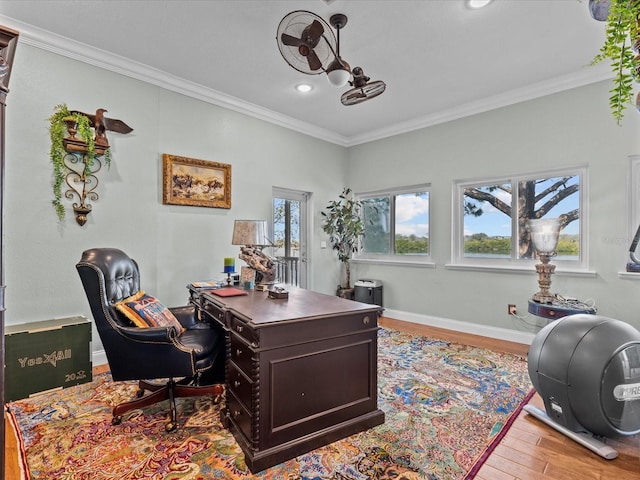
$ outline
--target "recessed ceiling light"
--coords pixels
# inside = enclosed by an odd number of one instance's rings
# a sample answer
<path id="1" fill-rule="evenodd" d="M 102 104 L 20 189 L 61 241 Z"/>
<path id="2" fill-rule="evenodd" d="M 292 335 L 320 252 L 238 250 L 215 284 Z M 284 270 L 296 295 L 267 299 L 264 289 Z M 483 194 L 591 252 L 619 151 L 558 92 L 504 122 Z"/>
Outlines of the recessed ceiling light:
<path id="1" fill-rule="evenodd" d="M 299 84 L 295 86 L 295 88 L 296 90 L 302 93 L 306 93 L 310 92 L 313 88 L 312 85 L 306 84 Z"/>
<path id="2" fill-rule="evenodd" d="M 468 8 L 474 9 L 478 9 L 487 6 L 488 4 L 492 2 L 492 0 L 466 0 L 466 4 Z"/>

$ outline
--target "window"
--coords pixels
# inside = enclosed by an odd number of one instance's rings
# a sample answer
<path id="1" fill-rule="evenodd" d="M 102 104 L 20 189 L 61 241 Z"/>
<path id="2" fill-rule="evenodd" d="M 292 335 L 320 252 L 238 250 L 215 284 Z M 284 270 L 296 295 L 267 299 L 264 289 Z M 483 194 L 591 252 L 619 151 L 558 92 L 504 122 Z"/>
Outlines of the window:
<path id="1" fill-rule="evenodd" d="M 358 194 L 357 198 L 362 204 L 362 212 L 365 229 L 365 234 L 361 241 L 361 250 L 356 258 L 361 259 L 402 261 L 407 262 L 424 262 L 428 259 L 430 250 L 429 235 L 429 185 L 423 185 L 390 190 Z"/>
<path id="2" fill-rule="evenodd" d="M 586 196 L 586 166 L 503 178 L 478 181 L 457 181 L 454 186 L 454 224 L 452 256 L 454 263 L 494 266 L 532 262 L 535 256 L 527 227 L 527 220 L 531 218 L 562 218 L 562 226 L 554 264 L 564 264 L 569 268 L 586 268 L 585 228 L 586 208 L 583 200 Z"/>

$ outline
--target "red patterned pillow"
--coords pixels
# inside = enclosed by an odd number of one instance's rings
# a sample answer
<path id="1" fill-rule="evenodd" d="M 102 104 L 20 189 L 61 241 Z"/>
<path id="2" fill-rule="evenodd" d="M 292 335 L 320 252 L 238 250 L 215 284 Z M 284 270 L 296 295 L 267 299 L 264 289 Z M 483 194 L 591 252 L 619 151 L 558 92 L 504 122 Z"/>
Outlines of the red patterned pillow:
<path id="1" fill-rule="evenodd" d="M 163 305 L 155 298 L 146 294 L 143 290 L 115 304 L 116 309 L 122 313 L 137 326 L 141 328 L 174 326 L 180 335 L 185 329 L 167 307 Z"/>

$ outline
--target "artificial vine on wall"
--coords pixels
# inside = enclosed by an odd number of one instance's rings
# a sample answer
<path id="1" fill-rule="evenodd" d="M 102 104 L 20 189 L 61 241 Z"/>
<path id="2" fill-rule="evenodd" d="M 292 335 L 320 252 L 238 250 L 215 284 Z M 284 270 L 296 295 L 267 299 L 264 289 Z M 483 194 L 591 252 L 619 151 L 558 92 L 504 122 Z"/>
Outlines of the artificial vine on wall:
<path id="1" fill-rule="evenodd" d="M 100 197 L 96 191 L 98 184 L 97 174 L 101 169 L 103 160 L 109 167 L 111 162 L 110 149 L 106 132 L 129 133 L 134 130 L 121 120 L 106 117 L 104 113 L 108 110 L 99 107 L 94 115 L 68 109 L 65 103 L 54 106 L 54 113 L 48 118 L 51 144 L 50 158 L 53 168 L 53 205 L 59 220 L 64 220 L 65 210 L 62 200 L 62 195 L 70 201 L 75 198 L 79 201 L 72 203 L 77 223 L 82 226 L 86 223 L 88 214 L 92 211 L 92 206 L 88 201 L 96 201 Z M 64 183 L 69 187 L 63 192 Z"/>
<path id="2" fill-rule="evenodd" d="M 67 170 L 64 159 L 68 153 L 65 147 L 64 142 L 65 137 L 71 132 L 78 136 L 87 146 L 87 160 L 85 169 L 89 169 L 93 163 L 95 156 L 95 147 L 94 134 L 88 117 L 78 112 L 70 112 L 65 104 L 59 104 L 54 107 L 54 113 L 48 118 L 50 125 L 49 129 L 51 142 L 50 153 L 50 160 L 53 166 L 53 198 L 52 203 L 59 220 L 64 220 L 65 216 L 65 208 L 62 202 L 62 187 L 65 181 Z"/>
<path id="3" fill-rule="evenodd" d="M 606 18 L 606 39 L 599 52 L 592 61 L 592 65 L 609 59 L 614 75 L 613 86 L 609 100 L 611 111 L 618 125 L 621 124 L 626 107 L 633 102 L 634 91 L 633 84 L 640 82 L 640 0 L 594 0 L 602 6 L 608 5 L 608 14 Z M 640 110 L 640 93 L 636 102 Z"/>

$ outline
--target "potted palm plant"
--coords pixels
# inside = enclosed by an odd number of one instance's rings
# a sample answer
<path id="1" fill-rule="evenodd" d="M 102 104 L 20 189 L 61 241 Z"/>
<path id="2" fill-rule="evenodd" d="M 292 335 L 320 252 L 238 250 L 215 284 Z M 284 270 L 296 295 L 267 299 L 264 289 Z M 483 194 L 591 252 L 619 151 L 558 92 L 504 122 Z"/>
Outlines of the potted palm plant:
<path id="1" fill-rule="evenodd" d="M 332 248 L 336 250 L 339 261 L 345 266 L 345 281 L 337 288 L 337 295 L 346 298 L 353 298 L 353 290 L 351 286 L 350 269 L 350 260 L 353 254 L 359 250 L 359 240 L 365 231 L 363 220 L 360 214 L 362 207 L 361 202 L 355 199 L 351 189 L 345 187 L 337 200 L 332 200 L 321 214 L 323 218 L 323 231 L 329 235 Z"/>
<path id="2" fill-rule="evenodd" d="M 633 101 L 633 82 L 640 82 L 640 0 L 590 0 L 590 7 L 593 17 L 597 20 L 606 19 L 606 39 L 599 52 L 592 61 L 593 65 L 605 60 L 609 60 L 614 73 L 613 86 L 610 92 L 610 107 L 615 120 L 620 126 L 626 107 Z M 636 104 L 640 110 L 640 94 Z"/>

